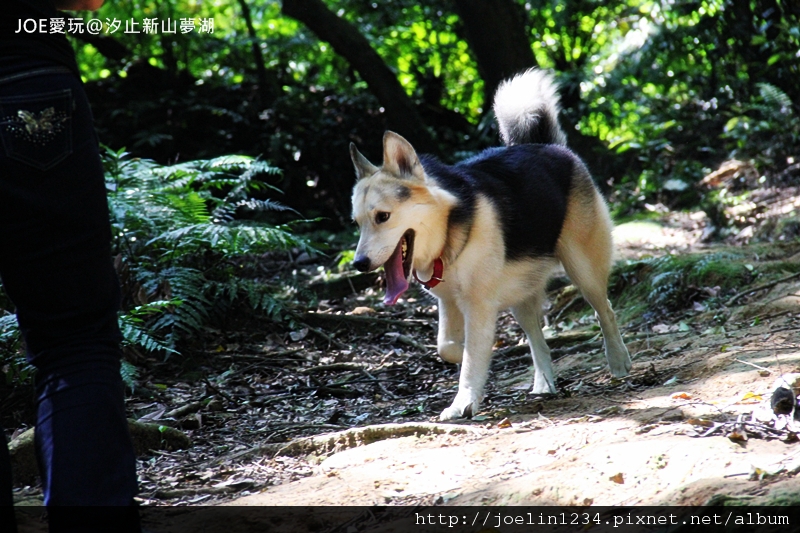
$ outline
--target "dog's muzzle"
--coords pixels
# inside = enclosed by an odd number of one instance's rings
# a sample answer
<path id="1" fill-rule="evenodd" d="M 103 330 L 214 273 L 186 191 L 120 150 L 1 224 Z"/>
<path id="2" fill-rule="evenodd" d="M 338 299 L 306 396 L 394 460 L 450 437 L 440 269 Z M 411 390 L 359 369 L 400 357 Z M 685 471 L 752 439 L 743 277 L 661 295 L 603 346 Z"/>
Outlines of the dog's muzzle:
<path id="1" fill-rule="evenodd" d="M 360 272 L 365 272 L 369 271 L 371 262 L 367 256 L 363 256 L 363 255 L 355 258 L 352 264 L 354 268 Z"/>

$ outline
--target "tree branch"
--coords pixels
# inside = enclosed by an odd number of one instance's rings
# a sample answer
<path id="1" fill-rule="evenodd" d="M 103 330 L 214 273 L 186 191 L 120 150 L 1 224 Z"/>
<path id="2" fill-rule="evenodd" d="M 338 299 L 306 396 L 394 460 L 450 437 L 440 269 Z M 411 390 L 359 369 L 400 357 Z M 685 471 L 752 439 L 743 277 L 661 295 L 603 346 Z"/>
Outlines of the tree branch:
<path id="1" fill-rule="evenodd" d="M 481 76 L 485 85 L 485 101 L 484 108 L 488 110 L 492 104 L 496 89 L 502 81 L 524 70 L 537 66 L 532 50 L 528 33 L 524 23 L 524 14 L 518 4 L 512 0 L 455 0 L 456 10 L 463 24 L 466 39 L 475 56 Z"/>
<path id="2" fill-rule="evenodd" d="M 364 80 L 385 109 L 390 126 L 405 137 L 421 151 L 435 151 L 435 144 L 418 113 L 416 107 L 399 82 L 396 76 L 361 33 L 356 26 L 338 16 L 329 10 L 322 0 L 283 0 L 282 13 L 303 23 L 322 40 L 328 42 L 338 54 L 345 58 Z"/>
<path id="3" fill-rule="evenodd" d="M 238 0 L 239 5 L 246 25 L 251 46 L 251 50 L 256 69 L 257 78 L 259 86 L 259 96 L 261 99 L 261 105 L 266 106 L 274 100 L 278 93 L 278 83 L 277 78 L 273 73 L 269 73 L 266 67 L 262 51 L 258 42 L 257 34 L 253 24 L 250 9 L 246 0 Z"/>

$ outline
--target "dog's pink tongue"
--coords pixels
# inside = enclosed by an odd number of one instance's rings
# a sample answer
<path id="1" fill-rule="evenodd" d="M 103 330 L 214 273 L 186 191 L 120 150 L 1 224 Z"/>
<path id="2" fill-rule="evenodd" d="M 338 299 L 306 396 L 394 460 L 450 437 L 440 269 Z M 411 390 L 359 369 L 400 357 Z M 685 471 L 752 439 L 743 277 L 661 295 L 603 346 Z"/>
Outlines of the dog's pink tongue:
<path id="1" fill-rule="evenodd" d="M 396 249 L 384 265 L 384 269 L 386 274 L 386 294 L 384 300 L 385 305 L 394 305 L 400 296 L 408 289 L 409 285 L 404 273 L 402 258 L 402 239 Z"/>

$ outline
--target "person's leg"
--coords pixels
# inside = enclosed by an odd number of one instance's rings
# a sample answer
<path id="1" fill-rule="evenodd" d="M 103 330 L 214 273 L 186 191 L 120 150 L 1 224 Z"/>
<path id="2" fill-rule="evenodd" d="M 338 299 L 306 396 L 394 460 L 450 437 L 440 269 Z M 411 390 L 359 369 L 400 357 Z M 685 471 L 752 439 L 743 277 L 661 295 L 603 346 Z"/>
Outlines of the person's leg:
<path id="1" fill-rule="evenodd" d="M 0 157 L 0 274 L 9 297 L 15 303 L 30 362 L 37 368 L 36 389 L 38 403 L 36 445 L 47 506 L 131 505 L 137 490 L 134 455 L 125 417 L 123 386 L 119 372 L 120 356 L 118 322 L 119 286 L 110 258 L 110 229 L 103 174 L 89 108 L 79 80 L 68 74 L 53 74 L 0 86 L 0 132 L 4 149 Z"/>
<path id="2" fill-rule="evenodd" d="M 10 459 L 3 427 L 0 424 L 0 439 L 3 441 L 0 444 L 0 531 L 11 533 L 16 533 L 17 529 L 13 506 L 12 481 L 12 476 Z"/>

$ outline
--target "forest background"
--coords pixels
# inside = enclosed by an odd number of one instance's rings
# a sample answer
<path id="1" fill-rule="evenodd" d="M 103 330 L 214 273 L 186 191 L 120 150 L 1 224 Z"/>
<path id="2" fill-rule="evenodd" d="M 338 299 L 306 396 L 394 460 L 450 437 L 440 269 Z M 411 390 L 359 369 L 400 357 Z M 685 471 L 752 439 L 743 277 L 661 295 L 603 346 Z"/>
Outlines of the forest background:
<path id="1" fill-rule="evenodd" d="M 562 121 L 570 146 L 586 161 L 618 221 L 661 216 L 672 209 L 705 211 L 704 241 L 735 236 L 755 220 L 731 215 L 731 208 L 747 202 L 750 188 L 792 185 L 800 178 L 800 162 L 794 160 L 800 131 L 800 5 L 782 0 L 634 0 L 612 3 L 599 0 L 553 1 L 489 0 L 372 1 L 135 0 L 107 3 L 98 12 L 67 15 L 103 21 L 103 32 L 74 32 L 71 38 L 93 107 L 99 138 L 104 143 L 116 265 L 124 291 L 122 326 L 128 349 L 169 356 L 180 351 L 180 343 L 236 309 L 257 310 L 293 328 L 293 305 L 308 306 L 325 297 L 292 278 L 265 271 L 263 254 L 288 252 L 291 261 L 327 253 L 322 278 L 346 271 L 357 234 L 350 220 L 349 196 L 354 177 L 347 146 L 354 141 L 371 160 L 380 161 L 382 132 L 390 128 L 407 137 L 419 149 L 451 163 L 499 143 L 490 101 L 500 81 L 533 66 L 554 71 L 561 88 Z M 1 297 L 0 333 L 7 385 L 30 379 L 10 301 Z M 725 163 L 725 187 L 702 181 Z M 357 291 L 375 282 L 374 276 L 346 284 Z M 138 368 L 128 363 L 126 377 L 133 387 Z"/>
<path id="2" fill-rule="evenodd" d="M 752 190 L 796 186 L 800 177 L 800 4 L 783 0 L 648 0 L 606 1 L 440 0 L 391 2 L 302 0 L 133 0 L 107 3 L 97 12 L 66 15 L 103 21 L 103 32 L 71 35 L 105 155 L 116 268 L 123 288 L 124 377 L 131 391 L 159 391 L 154 375 L 180 359 L 177 355 L 218 353 L 238 344 L 232 330 L 272 335 L 265 347 L 319 341 L 345 359 L 357 356 L 335 331 L 311 325 L 308 311 L 344 307 L 342 299 L 376 284 L 377 275 L 347 272 L 357 234 L 350 220 L 350 192 L 355 178 L 347 146 L 353 141 L 370 160 L 380 162 L 383 131 L 390 128 L 408 138 L 418 149 L 452 163 L 499 142 L 490 103 L 500 81 L 531 67 L 553 70 L 561 88 L 562 120 L 569 146 L 585 160 L 619 223 L 686 211 L 704 214 L 702 241 L 758 237 L 755 228 L 763 211 Z M 628 327 L 634 331 L 685 309 L 723 309 L 740 287 L 763 279 L 750 258 L 715 255 L 646 257 L 622 265 L 612 280 L 612 300 L 628 298 Z M 5 427 L 23 429 L 31 423 L 30 380 L 33 370 L 26 364 L 11 301 L 0 295 L 0 409 Z M 781 240 L 800 235 L 800 222 L 791 206 L 781 219 Z M 202 378 L 213 393 L 234 373 L 213 374 L 206 368 Z M 294 391 L 302 378 L 294 372 L 276 377 L 277 389 Z M 360 385 L 338 385 L 317 389 L 351 398 Z M 272 325 L 231 325 L 257 315 Z M 565 309 L 555 306 L 553 319 L 558 323 Z M 785 271 L 764 269 L 764 277 L 781 275 Z M 426 403 L 414 416 L 437 410 Z M 378 306 L 374 290 L 365 303 Z M 410 305 L 406 319 L 422 310 Z M 317 390 L 308 383 L 297 391 Z"/>
<path id="3" fill-rule="evenodd" d="M 589 1 L 448 0 L 419 2 L 214 0 L 108 2 L 95 16 L 101 19 L 168 21 L 213 19 L 213 33 L 183 32 L 123 33 L 76 36 L 75 44 L 84 78 L 88 81 L 100 137 L 105 144 L 163 164 L 235 153 L 261 157 L 283 171 L 276 184 L 284 191 L 283 201 L 307 217 L 326 216 L 331 228 L 349 228 L 349 195 L 353 174 L 346 147 L 353 141 L 370 157 L 379 161 L 382 132 L 389 127 L 408 137 L 420 151 L 433 153 L 450 162 L 499 142 L 491 111 L 492 94 L 501 80 L 532 66 L 554 70 L 561 86 L 564 125 L 572 148 L 584 158 L 604 190 L 612 195 L 612 207 L 618 216 L 629 215 L 658 202 L 676 210 L 705 201 L 694 185 L 722 162 L 733 158 L 753 161 L 760 177 L 784 177 L 800 132 L 797 116 L 800 99 L 800 8 L 796 3 L 777 0 L 735 1 Z"/>

